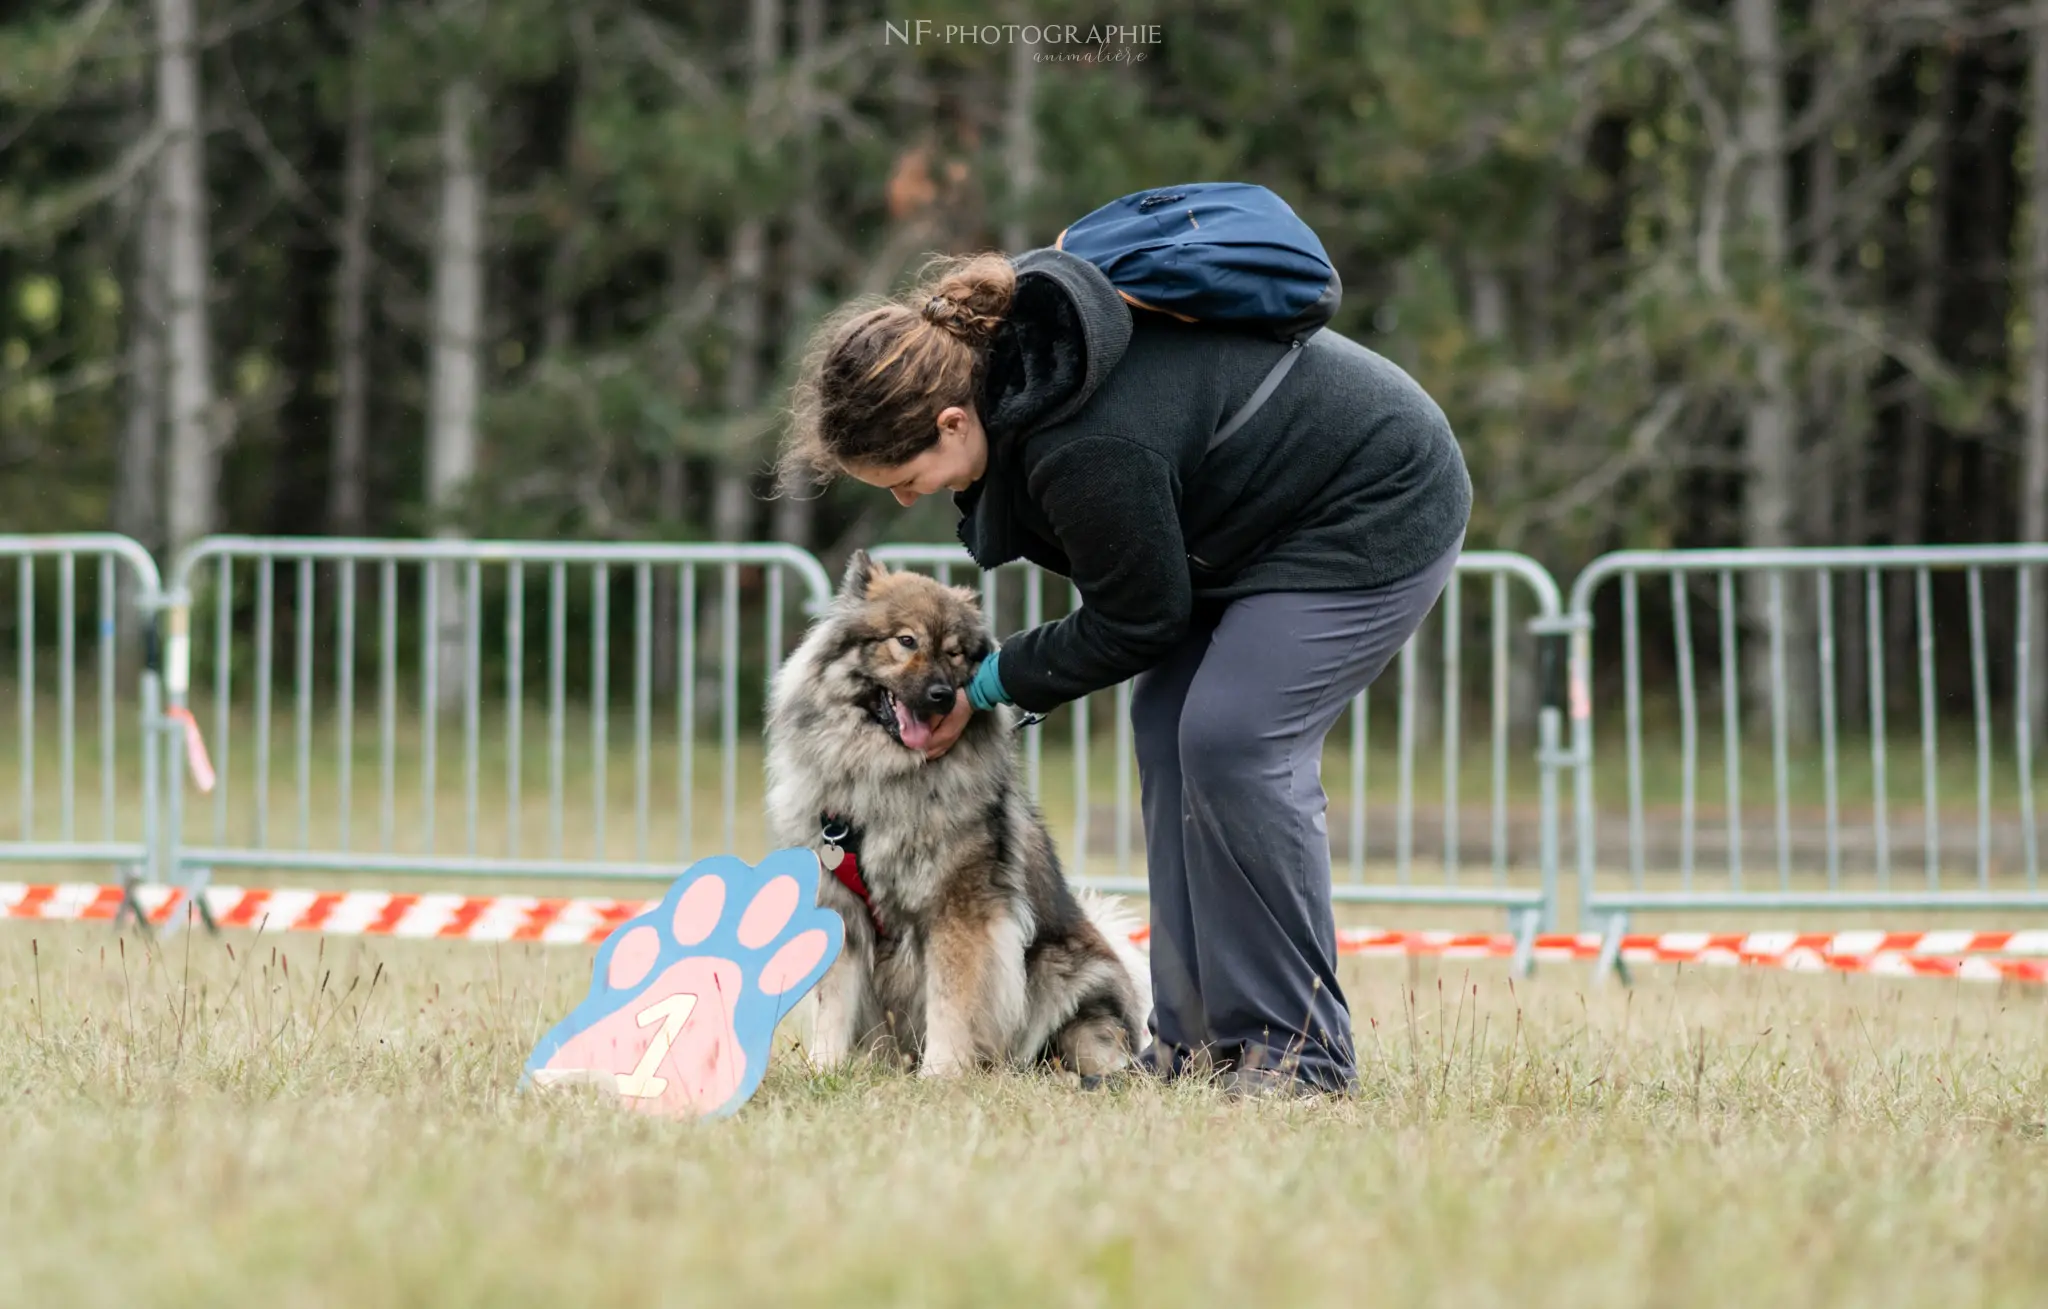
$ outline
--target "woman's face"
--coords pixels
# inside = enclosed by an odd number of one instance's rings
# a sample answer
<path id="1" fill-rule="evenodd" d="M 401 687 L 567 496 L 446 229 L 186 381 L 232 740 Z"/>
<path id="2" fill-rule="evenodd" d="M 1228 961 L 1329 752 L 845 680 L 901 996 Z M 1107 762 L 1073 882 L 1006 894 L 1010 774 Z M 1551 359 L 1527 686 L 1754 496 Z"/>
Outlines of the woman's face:
<path id="1" fill-rule="evenodd" d="M 863 464 L 846 464 L 846 474 L 868 485 L 889 490 L 901 505 L 908 507 L 922 497 L 946 491 L 963 492 L 985 474 L 988 454 L 987 438 L 972 406 L 951 406 L 938 415 L 938 442 L 915 458 L 894 467 Z"/>

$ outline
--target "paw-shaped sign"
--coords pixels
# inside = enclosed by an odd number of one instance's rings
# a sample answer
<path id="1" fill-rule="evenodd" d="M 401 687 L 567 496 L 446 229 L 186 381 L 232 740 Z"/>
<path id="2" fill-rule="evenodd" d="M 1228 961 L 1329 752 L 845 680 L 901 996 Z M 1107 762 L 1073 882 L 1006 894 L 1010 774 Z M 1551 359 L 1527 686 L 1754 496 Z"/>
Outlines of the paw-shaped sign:
<path id="1" fill-rule="evenodd" d="M 826 972 L 843 945 L 844 925 L 838 913 L 815 904 L 820 865 L 811 850 L 776 851 L 755 868 L 733 856 L 710 857 L 691 866 L 652 909 L 619 925 L 596 952 L 590 995 L 538 1043 L 524 1069 L 535 1086 L 582 1084 L 613 1092 L 631 1109 L 677 1117 L 728 1115 L 749 1099 L 765 1072 L 775 1026 Z"/>

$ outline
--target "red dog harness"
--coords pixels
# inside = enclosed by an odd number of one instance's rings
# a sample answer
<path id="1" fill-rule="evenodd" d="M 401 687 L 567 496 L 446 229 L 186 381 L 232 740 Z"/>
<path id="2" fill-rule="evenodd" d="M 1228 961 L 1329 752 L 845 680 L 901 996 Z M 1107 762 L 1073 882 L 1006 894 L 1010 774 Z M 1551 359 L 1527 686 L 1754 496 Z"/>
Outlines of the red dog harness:
<path id="1" fill-rule="evenodd" d="M 821 861 L 839 882 L 862 903 L 878 937 L 884 939 L 888 937 L 870 891 L 858 868 L 859 833 L 848 820 L 825 814 L 822 819 L 821 835 L 824 845 Z"/>

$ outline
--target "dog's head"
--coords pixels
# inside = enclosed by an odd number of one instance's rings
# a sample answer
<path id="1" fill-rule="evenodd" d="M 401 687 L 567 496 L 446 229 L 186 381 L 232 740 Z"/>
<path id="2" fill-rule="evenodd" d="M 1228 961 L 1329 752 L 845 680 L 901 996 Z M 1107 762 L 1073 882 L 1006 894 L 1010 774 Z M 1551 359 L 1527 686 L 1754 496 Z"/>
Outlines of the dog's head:
<path id="1" fill-rule="evenodd" d="M 818 692 L 859 711 L 864 726 L 908 758 L 920 758 L 936 727 L 954 707 L 978 665 L 995 648 L 976 593 L 916 573 L 890 570 L 858 550 L 847 565 L 829 623 L 832 635 Z M 969 733 L 986 729 L 970 721 Z"/>

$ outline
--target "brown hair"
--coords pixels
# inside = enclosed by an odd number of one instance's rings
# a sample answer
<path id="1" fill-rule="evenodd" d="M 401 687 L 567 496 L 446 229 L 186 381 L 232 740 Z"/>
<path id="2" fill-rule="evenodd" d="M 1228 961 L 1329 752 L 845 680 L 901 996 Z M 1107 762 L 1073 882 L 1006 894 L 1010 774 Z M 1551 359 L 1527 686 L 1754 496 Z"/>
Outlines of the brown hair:
<path id="1" fill-rule="evenodd" d="M 985 364 L 988 343 L 1008 313 L 1015 288 L 1015 269 L 1002 254 L 985 253 L 929 263 L 915 288 L 893 299 L 868 298 L 848 304 L 825 320 L 813 334 L 793 390 L 791 420 L 778 465 L 783 488 L 826 484 L 850 462 L 893 468 L 918 456 L 937 442 L 937 416 L 949 406 L 971 404 Z"/>

